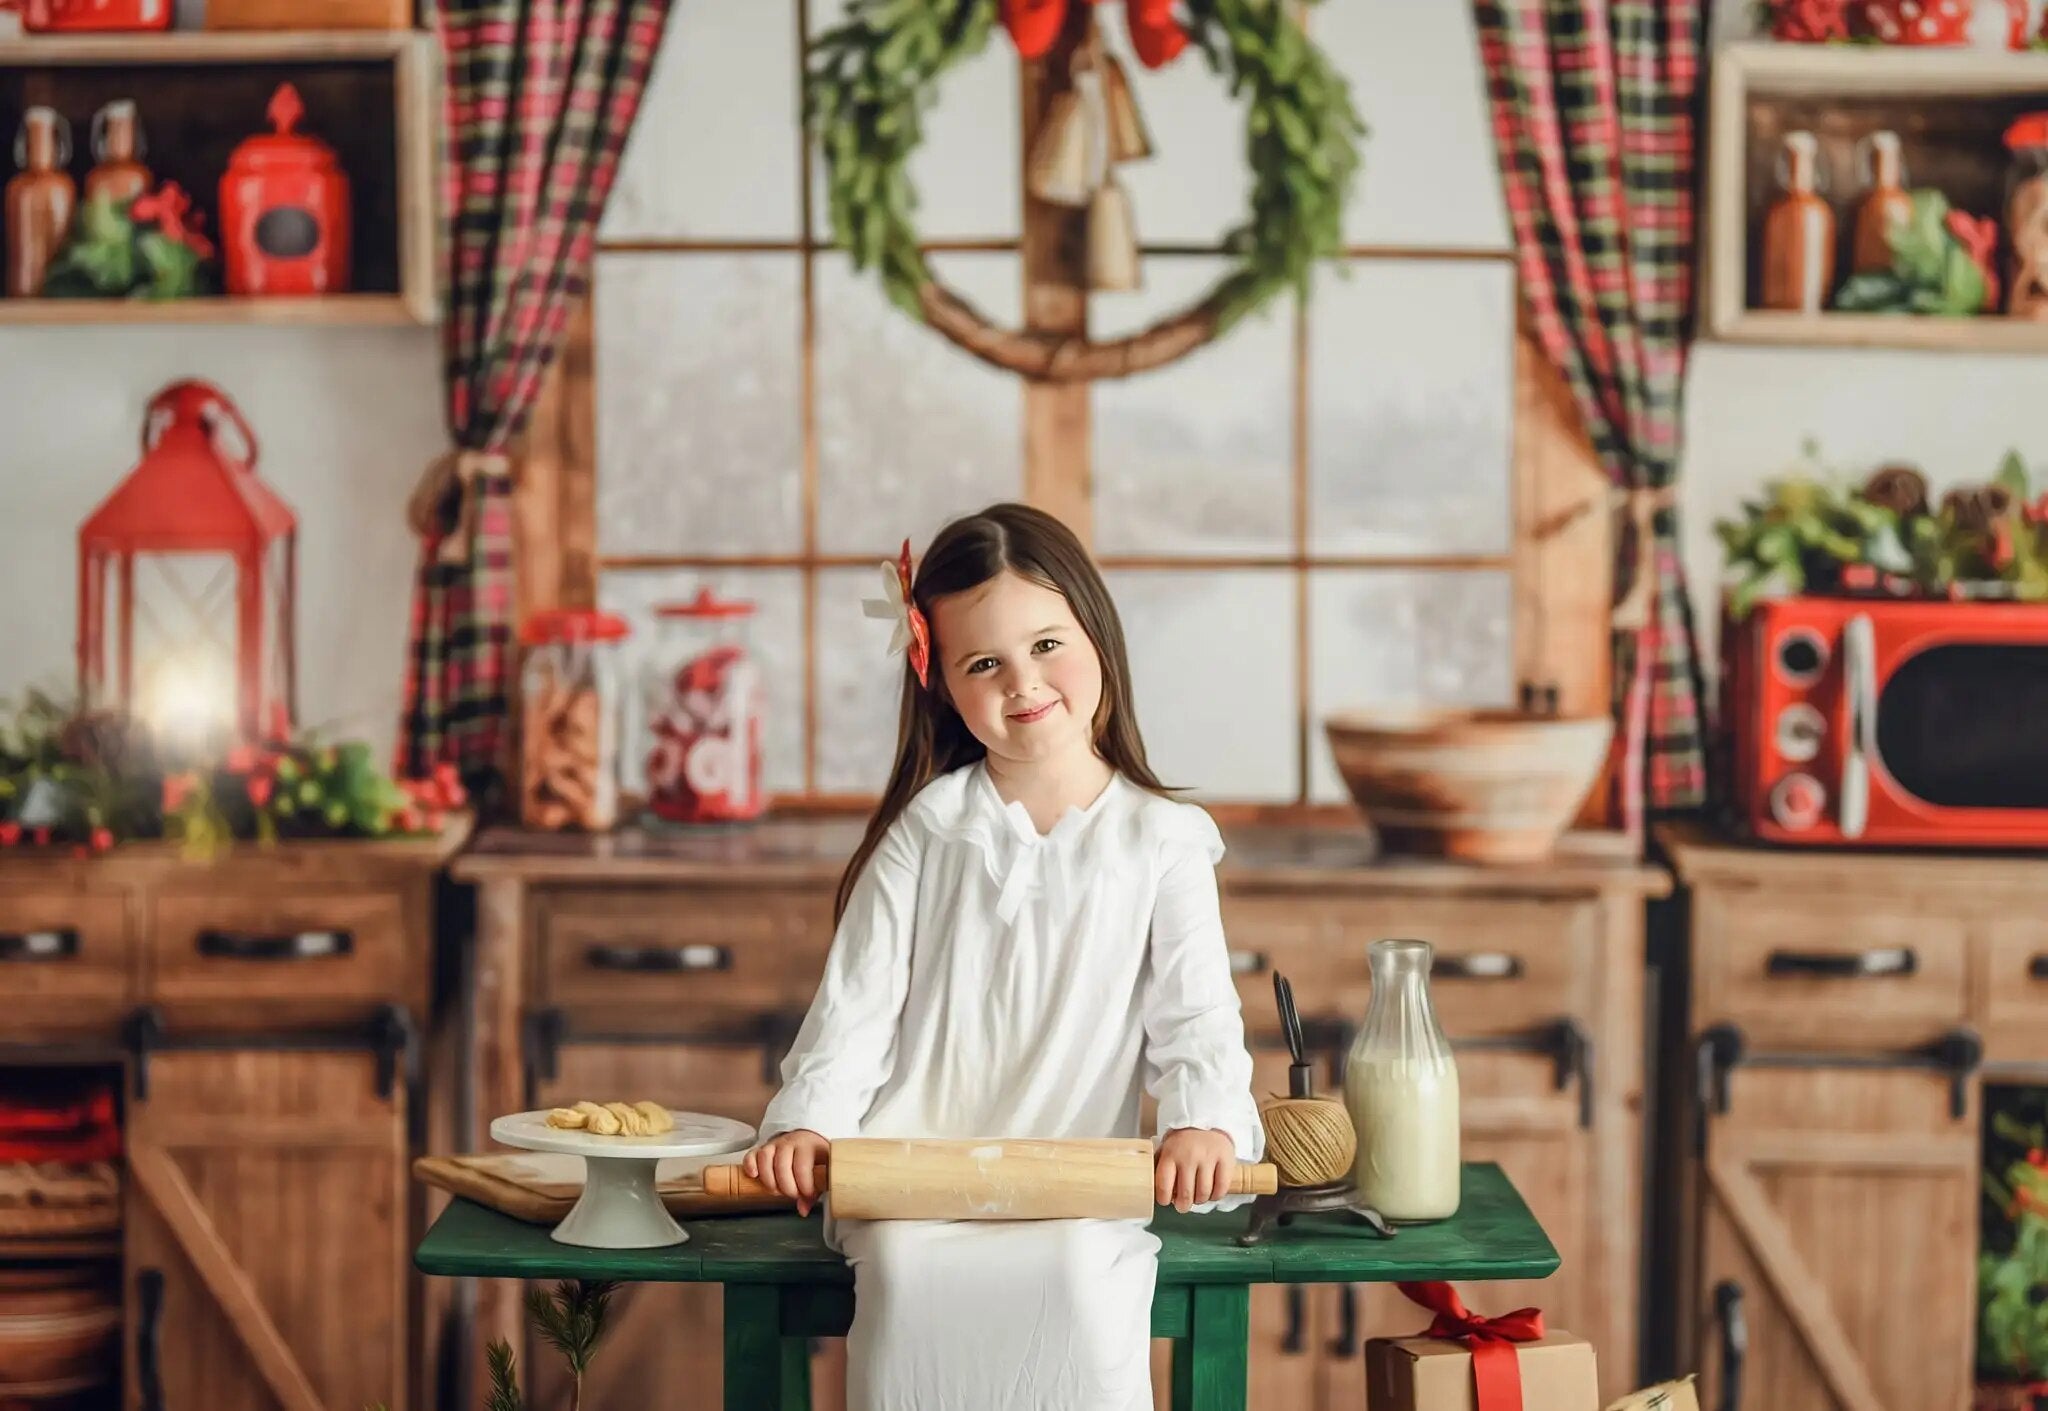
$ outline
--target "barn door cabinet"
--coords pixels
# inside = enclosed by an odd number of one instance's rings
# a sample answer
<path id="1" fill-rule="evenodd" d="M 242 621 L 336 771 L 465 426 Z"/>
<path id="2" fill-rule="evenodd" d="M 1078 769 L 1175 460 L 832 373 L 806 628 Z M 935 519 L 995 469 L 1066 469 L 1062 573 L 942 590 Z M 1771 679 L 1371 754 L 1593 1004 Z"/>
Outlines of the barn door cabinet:
<path id="1" fill-rule="evenodd" d="M 70 1253 L 119 1261 L 123 1287 L 121 1395 L 125 1411 L 354 1411 L 434 1405 L 430 1323 L 438 1315 L 408 1259 L 426 1215 L 407 1171 L 432 1121 L 444 1142 L 454 1132 L 451 1091 L 425 1085 L 429 1046 L 453 1037 L 431 1023 L 434 877 L 462 840 L 459 830 L 433 842 L 289 843 L 270 849 L 239 847 L 215 862 L 189 863 L 167 847 L 131 844 L 96 858 L 0 856 L 0 1092 L 49 1068 L 93 1068 L 119 1091 L 122 1132 L 120 1232 L 101 1250 Z M 438 1070 L 452 1073 L 457 1047 L 439 1053 Z"/>
<path id="2" fill-rule="evenodd" d="M 1222 877 L 1225 918 L 1260 1094 L 1284 1093 L 1287 1059 L 1272 995 L 1276 970 L 1292 981 L 1327 1092 L 1341 1079 L 1342 1060 L 1369 1001 L 1368 943 L 1387 936 L 1420 936 L 1438 946 L 1436 1000 L 1459 1053 L 1468 1155 L 1502 1162 L 1559 1246 L 1564 1269 L 1539 1285 L 1491 1285 L 1465 1291 L 1482 1309 L 1540 1302 L 1554 1320 L 1597 1341 L 1606 1388 L 1616 1395 L 1635 1384 L 1641 1163 L 1643 899 L 1667 888 L 1665 874 L 1620 860 L 1587 859 L 1504 873 L 1417 862 L 1374 864 L 1357 830 L 1229 829 Z M 486 832 L 453 869 L 479 891 L 473 1150 L 490 1115 L 579 1097 L 642 1094 L 757 1123 L 824 966 L 833 886 L 859 835 L 854 821 L 778 820 L 741 831 L 694 835 L 624 833 L 597 840 Z M 1380 1289 L 1323 1286 L 1253 1290 L 1251 1404 L 1312 1411 L 1362 1406 L 1366 1337 L 1415 1331 L 1427 1317 Z M 593 1403 L 647 1404 L 675 1385 L 716 1386 L 722 1367 L 717 1291 L 645 1288 L 623 1292 L 613 1335 L 589 1375 Z M 524 1348 L 517 1284 L 478 1286 L 469 1365 L 481 1376 L 481 1346 L 501 1336 Z M 811 1362 L 816 1405 L 837 1405 L 844 1345 L 821 1340 Z M 550 1353 L 522 1357 L 541 1405 L 558 1390 Z"/>
<path id="3" fill-rule="evenodd" d="M 1683 1094 L 1690 1108 L 1678 1194 L 1682 1242 L 1680 1358 L 1703 1373 L 1704 1404 L 1729 1411 L 1963 1411 L 1971 1404 L 1984 1082 L 2048 1080 L 2048 867 L 2038 858 L 1778 852 L 1739 847 L 1697 829 L 1671 829 L 1663 838 L 1689 893 L 1691 990 Z"/>

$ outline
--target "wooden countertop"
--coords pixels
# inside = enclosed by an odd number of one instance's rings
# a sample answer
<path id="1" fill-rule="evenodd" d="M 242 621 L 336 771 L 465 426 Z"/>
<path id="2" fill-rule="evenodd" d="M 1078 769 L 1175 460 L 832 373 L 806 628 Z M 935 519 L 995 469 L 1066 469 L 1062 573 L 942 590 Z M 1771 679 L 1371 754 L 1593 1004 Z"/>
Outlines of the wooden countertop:
<path id="1" fill-rule="evenodd" d="M 808 883 L 823 886 L 834 882 L 861 835 L 863 820 L 848 818 L 772 819 L 754 825 L 683 832 L 628 828 L 601 835 L 539 833 L 510 828 L 487 828 L 453 864 L 453 875 L 463 881 L 701 883 Z M 1236 893 L 1303 888 L 1511 895 L 1557 895 L 1620 891 L 1651 897 L 1669 893 L 1669 873 L 1620 854 L 1613 839 L 1572 835 L 1552 859 L 1537 865 L 1487 867 L 1414 857 L 1378 858 L 1371 836 L 1364 828 L 1247 825 L 1223 829 L 1228 852 L 1219 870 L 1226 888 Z"/>
<path id="2" fill-rule="evenodd" d="M 1812 893 L 1882 890 L 1896 892 L 1938 887 L 2022 889 L 2038 895 L 2048 890 L 2048 853 L 2033 851 L 1886 849 L 1762 844 L 1738 838 L 1707 823 L 1685 822 L 1661 825 L 1654 831 L 1680 877 L 1686 884 L 1770 885 L 1799 888 Z"/>
<path id="3" fill-rule="evenodd" d="M 80 887 L 162 877 L 198 877 L 211 869 L 261 869 L 283 878 L 302 875 L 337 877 L 399 871 L 436 871 L 457 854 L 472 833 L 475 818 L 465 811 L 450 816 L 438 835 L 379 839 L 290 839 L 268 844 L 246 839 L 224 843 L 215 855 L 190 857 L 180 843 L 165 841 L 122 842 L 102 853 L 81 853 L 60 846 L 0 848 L 0 880 L 12 875 L 44 884 L 61 881 Z"/>

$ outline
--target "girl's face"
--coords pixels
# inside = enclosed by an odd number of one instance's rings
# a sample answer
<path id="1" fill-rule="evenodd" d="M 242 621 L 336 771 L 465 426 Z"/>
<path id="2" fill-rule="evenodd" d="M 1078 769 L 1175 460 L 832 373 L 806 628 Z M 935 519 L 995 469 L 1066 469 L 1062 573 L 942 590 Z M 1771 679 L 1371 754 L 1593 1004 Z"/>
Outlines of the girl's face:
<path id="1" fill-rule="evenodd" d="M 1016 764 L 1044 763 L 1072 750 L 1094 751 L 1094 719 L 1102 697 L 1102 669 L 1098 654 L 1061 593 L 1008 570 L 981 586 L 936 600 L 933 607 L 934 654 L 949 696 L 968 728 L 994 758 Z"/>

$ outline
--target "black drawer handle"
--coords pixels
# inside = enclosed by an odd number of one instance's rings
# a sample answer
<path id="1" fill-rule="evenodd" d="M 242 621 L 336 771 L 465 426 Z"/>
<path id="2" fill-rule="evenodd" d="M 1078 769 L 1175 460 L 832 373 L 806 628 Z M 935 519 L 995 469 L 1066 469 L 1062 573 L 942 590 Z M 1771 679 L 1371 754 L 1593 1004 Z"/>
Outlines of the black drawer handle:
<path id="1" fill-rule="evenodd" d="M 2028 969 L 2029 978 L 2037 980 L 2048 980 L 2048 953 L 2041 953 L 2033 956 L 2030 961 Z"/>
<path id="2" fill-rule="evenodd" d="M 1229 967 L 1233 976 L 1239 976 L 1264 973 L 1270 969 L 1270 957 L 1263 951 L 1253 951 L 1231 950 L 1228 955 Z"/>
<path id="3" fill-rule="evenodd" d="M 624 947 L 605 944 L 589 946 L 584 953 L 585 964 L 593 969 L 637 973 L 700 973 L 730 971 L 735 963 L 731 947 L 702 943 L 671 947 Z"/>
<path id="4" fill-rule="evenodd" d="M 1717 1283 L 1713 1295 L 1720 1331 L 1721 1353 L 1719 1398 L 1716 1411 L 1740 1411 L 1743 1373 L 1748 1343 L 1747 1325 L 1743 1310 L 1744 1292 L 1740 1284 L 1731 1280 Z"/>
<path id="5" fill-rule="evenodd" d="M 1348 1359 L 1356 1355 L 1359 1345 L 1359 1324 L 1357 1291 L 1355 1285 L 1345 1284 L 1340 1288 L 1339 1321 L 1339 1333 L 1328 1345 L 1329 1354 L 1338 1359 Z"/>
<path id="6" fill-rule="evenodd" d="M 257 961 L 289 961 L 344 956 L 353 952 L 353 934 L 344 930 L 314 930 L 270 934 L 208 930 L 198 933 L 196 947 L 200 955 L 211 958 Z"/>
<path id="7" fill-rule="evenodd" d="M 1302 1353 L 1305 1349 L 1306 1302 L 1304 1289 L 1297 1284 L 1286 1288 L 1286 1309 L 1287 1319 L 1280 1342 L 1280 1349 L 1283 1354 L 1293 1355 Z"/>
<path id="8" fill-rule="evenodd" d="M 26 963 L 76 959 L 80 951 L 81 939 L 78 931 L 70 929 L 36 930 L 14 933 L 0 933 L 0 962 L 21 962 Z"/>
<path id="9" fill-rule="evenodd" d="M 1432 960 L 1431 978 L 1442 979 L 1503 980 L 1519 978 L 1523 973 L 1523 965 L 1520 957 L 1505 952 L 1470 952 L 1472 953 L 1439 955 Z"/>
<path id="10" fill-rule="evenodd" d="M 1908 976 L 1917 972 L 1917 953 L 1908 947 L 1882 947 L 1853 952 L 1808 952 L 1773 950 L 1767 959 L 1766 975 L 1775 978 L 1791 976 L 1856 978 Z"/>

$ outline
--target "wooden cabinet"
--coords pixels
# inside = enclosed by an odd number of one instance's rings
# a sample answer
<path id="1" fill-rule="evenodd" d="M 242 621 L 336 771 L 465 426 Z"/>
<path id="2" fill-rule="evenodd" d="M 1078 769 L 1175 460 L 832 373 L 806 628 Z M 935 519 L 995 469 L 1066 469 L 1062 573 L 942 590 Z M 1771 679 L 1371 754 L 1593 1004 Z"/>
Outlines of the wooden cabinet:
<path id="1" fill-rule="evenodd" d="M 213 863 L 185 862 L 169 847 L 134 844 L 95 858 L 0 856 L 0 1081 L 46 1064 L 92 1064 L 113 1073 L 124 1087 L 122 1252 L 126 1310 L 121 1375 L 126 1411 L 355 1411 L 436 1405 L 431 1356 L 442 1306 L 411 1272 L 410 1250 L 424 1228 L 425 1204 L 408 1173 L 429 1124 L 451 1133 L 454 1084 L 426 1085 L 427 1045 L 446 1039 L 431 1010 L 434 876 L 462 839 L 457 832 L 435 842 L 283 844 L 273 849 L 242 847 Z"/>
<path id="2" fill-rule="evenodd" d="M 1359 833 L 1258 827 L 1231 831 L 1222 876 L 1225 920 L 1260 1096 L 1285 1093 L 1287 1059 L 1273 999 L 1273 973 L 1289 975 L 1317 1056 L 1319 1089 L 1335 1093 L 1344 1055 L 1370 1000 L 1366 946 L 1385 936 L 1420 936 L 1438 946 L 1436 1001 L 1459 1054 L 1468 1155 L 1500 1161 L 1543 1219 L 1564 1259 L 1560 1274 L 1538 1285 L 1476 1286 L 1466 1293 L 1483 1310 L 1540 1302 L 1554 1322 L 1595 1340 L 1610 1396 L 1636 1385 L 1641 1161 L 1643 899 L 1664 889 L 1664 874 L 1617 860 L 1588 860 L 1497 872 L 1425 862 L 1371 863 Z M 859 825 L 778 820 L 740 834 L 533 840 L 515 832 L 490 832 L 456 864 L 456 876 L 479 884 L 478 1116 L 617 1089 L 757 1121 L 777 1082 L 776 1065 L 810 1000 L 830 941 L 829 898 Z M 1363 1405 L 1365 1338 L 1417 1330 L 1427 1316 L 1384 1289 L 1318 1286 L 1253 1290 L 1251 1404 L 1322 1411 Z M 712 1385 L 719 1372 L 718 1307 L 700 1292 L 635 1291 L 592 1384 L 597 1401 L 645 1402 L 663 1387 Z M 518 1288 L 481 1286 L 472 1355 L 492 1336 L 521 1340 Z M 826 1341 L 814 1363 L 814 1404 L 837 1405 L 841 1344 Z M 553 1392 L 551 1353 L 522 1358 L 543 1406 Z"/>
<path id="3" fill-rule="evenodd" d="M 1972 1403 L 1983 1073 L 1987 1067 L 2039 1070 L 2047 1055 L 2048 929 L 2040 920 L 2048 873 L 2036 858 L 1765 851 L 1734 846 L 1695 829 L 1671 829 L 1663 837 L 1690 891 L 1692 989 L 1678 1095 L 1690 1111 L 1673 1189 L 1682 1241 L 1677 1343 L 1681 1365 L 1702 1371 L 1706 1403 L 1734 1411 L 1962 1411 Z"/>
<path id="4" fill-rule="evenodd" d="M 410 1240 L 406 1088 L 373 1053 L 284 1052 L 233 1048 L 215 1052 L 162 1052 L 149 1055 L 128 1113 L 125 1229 L 132 1337 L 124 1404 L 133 1411 L 204 1405 L 214 1411 L 339 1411 L 408 1405 Z"/>

